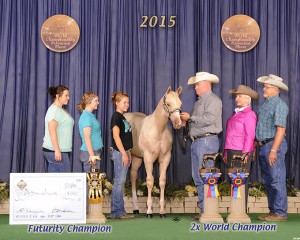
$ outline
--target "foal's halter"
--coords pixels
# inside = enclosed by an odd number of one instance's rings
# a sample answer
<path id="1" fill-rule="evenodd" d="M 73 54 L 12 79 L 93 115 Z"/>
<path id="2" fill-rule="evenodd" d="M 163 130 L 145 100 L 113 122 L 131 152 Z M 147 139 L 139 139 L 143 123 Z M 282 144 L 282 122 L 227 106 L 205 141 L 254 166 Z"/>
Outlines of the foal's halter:
<path id="1" fill-rule="evenodd" d="M 179 108 L 176 108 L 172 110 L 170 110 L 166 103 L 166 95 L 164 95 L 163 100 L 163 106 L 164 110 L 170 115 L 167 117 L 171 118 L 170 117 L 174 112 L 178 111 L 180 113 L 183 111 Z"/>

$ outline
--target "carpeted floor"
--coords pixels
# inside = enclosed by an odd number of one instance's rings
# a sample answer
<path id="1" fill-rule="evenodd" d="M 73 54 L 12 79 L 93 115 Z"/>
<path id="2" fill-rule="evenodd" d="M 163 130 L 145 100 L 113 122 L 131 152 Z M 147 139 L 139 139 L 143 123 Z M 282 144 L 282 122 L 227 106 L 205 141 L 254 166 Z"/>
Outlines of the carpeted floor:
<path id="1" fill-rule="evenodd" d="M 84 227 L 89 227 L 85 229 L 91 231 L 87 233 L 77 233 L 69 232 L 74 230 L 74 225 L 54 225 L 52 224 L 40 226 L 52 226 L 51 233 L 41 233 L 31 232 L 34 230 L 28 225 L 9 225 L 9 215 L 0 215 L 0 239 L 5 240 L 12 239 L 16 240 L 35 239 L 89 239 L 98 239 L 139 240 L 169 240 L 195 239 L 229 240 L 253 240 L 257 239 L 262 240 L 300 240 L 300 214 L 289 214 L 289 222 L 276 223 L 273 227 L 276 231 L 238 231 L 238 225 L 229 224 L 217 225 L 218 224 L 209 225 L 215 228 L 218 226 L 223 227 L 223 230 L 204 230 L 204 227 L 210 226 L 191 221 L 191 214 L 169 214 L 166 219 L 160 219 L 157 214 L 151 219 L 147 219 L 146 216 L 141 214 L 130 220 L 112 220 L 108 219 L 106 224 L 102 224 L 96 229 L 95 225 L 90 224 L 84 225 L 80 224 L 76 224 L 77 231 L 83 230 Z M 256 219 L 259 214 L 250 214 L 252 225 L 257 224 L 261 228 L 271 228 L 273 223 L 265 223 Z M 53 232 L 54 227 L 64 229 L 61 233 Z M 91 233 L 92 229 L 100 232 Z M 105 233 L 100 231 L 110 231 L 110 233 Z M 244 223 L 243 227 L 248 228 Z M 39 225 L 34 226 L 39 228 Z M 226 217 L 226 215 L 221 216 Z"/>

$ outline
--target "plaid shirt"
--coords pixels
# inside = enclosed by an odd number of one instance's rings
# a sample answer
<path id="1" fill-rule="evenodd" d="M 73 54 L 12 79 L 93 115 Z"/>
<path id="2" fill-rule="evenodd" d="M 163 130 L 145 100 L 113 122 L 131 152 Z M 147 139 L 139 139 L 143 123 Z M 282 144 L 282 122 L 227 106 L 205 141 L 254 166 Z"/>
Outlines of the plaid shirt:
<path id="1" fill-rule="evenodd" d="M 274 138 L 276 134 L 277 126 L 280 126 L 286 128 L 287 117 L 289 109 L 285 102 L 280 99 L 279 95 L 275 95 L 275 96 L 266 99 L 264 103 L 259 107 L 258 112 L 258 120 L 256 130 L 256 138 L 258 141 L 262 141 L 269 138 Z"/>

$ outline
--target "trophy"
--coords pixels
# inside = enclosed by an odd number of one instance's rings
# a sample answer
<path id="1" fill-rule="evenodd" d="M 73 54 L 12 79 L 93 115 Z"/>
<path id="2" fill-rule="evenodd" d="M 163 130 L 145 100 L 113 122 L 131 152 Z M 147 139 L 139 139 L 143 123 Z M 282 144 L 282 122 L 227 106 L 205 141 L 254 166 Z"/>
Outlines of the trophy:
<path id="1" fill-rule="evenodd" d="M 218 199 L 219 195 L 217 184 L 220 177 L 221 176 L 220 169 L 219 169 L 215 167 L 216 160 L 218 156 L 223 157 L 222 153 L 215 153 L 213 154 L 204 154 L 203 157 L 202 167 L 199 171 L 201 177 L 204 183 L 204 211 L 200 218 L 200 223 L 207 223 L 211 222 L 216 223 L 223 223 L 223 219 L 219 213 L 218 203 Z M 211 167 L 207 167 L 208 160 L 212 160 L 215 166 Z"/>
<path id="2" fill-rule="evenodd" d="M 231 164 L 231 166 L 228 170 L 228 175 L 231 180 L 231 187 L 232 191 L 231 198 L 231 208 L 230 213 L 227 218 L 227 223 L 251 223 L 250 219 L 246 212 L 245 201 L 245 184 L 247 179 L 249 175 L 248 171 L 246 167 L 246 157 L 251 153 L 245 153 L 243 154 L 233 154 Z M 240 162 L 239 166 L 237 166 L 236 162 Z"/>
<path id="3" fill-rule="evenodd" d="M 102 193 L 102 183 L 106 176 L 106 174 L 104 173 L 99 173 L 99 170 L 94 162 L 96 159 L 100 160 L 99 156 L 92 157 L 90 172 L 87 175 L 87 180 L 89 189 L 88 194 L 88 206 L 87 223 L 105 223 L 107 218 L 103 215 L 102 210 L 102 202 L 103 198 Z"/>

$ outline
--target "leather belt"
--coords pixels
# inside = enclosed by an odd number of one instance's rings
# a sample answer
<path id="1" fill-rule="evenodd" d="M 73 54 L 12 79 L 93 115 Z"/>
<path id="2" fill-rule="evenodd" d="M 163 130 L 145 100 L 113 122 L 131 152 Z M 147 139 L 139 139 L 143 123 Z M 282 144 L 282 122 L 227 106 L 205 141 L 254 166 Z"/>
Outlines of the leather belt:
<path id="1" fill-rule="evenodd" d="M 269 138 L 267 139 L 266 139 L 262 141 L 258 142 L 259 146 L 262 146 L 269 142 L 274 140 L 274 138 Z"/>
<path id="2" fill-rule="evenodd" d="M 208 133 L 204 134 L 196 136 L 190 136 L 191 139 L 194 143 L 195 140 L 210 136 L 217 135 L 216 133 Z"/>

